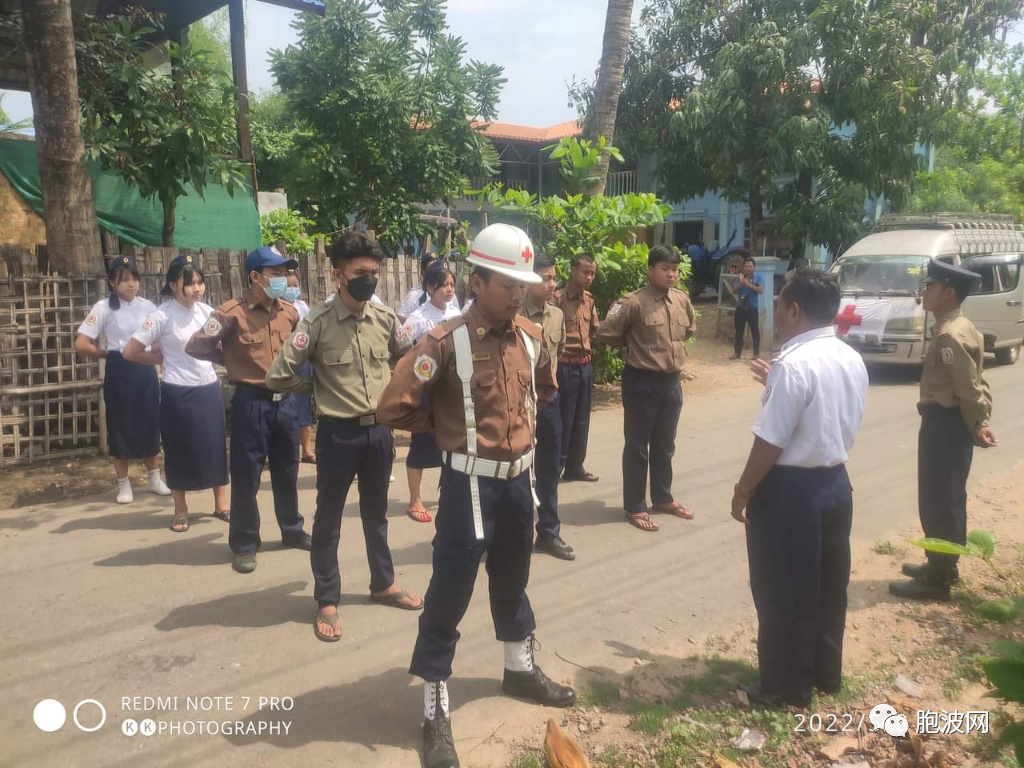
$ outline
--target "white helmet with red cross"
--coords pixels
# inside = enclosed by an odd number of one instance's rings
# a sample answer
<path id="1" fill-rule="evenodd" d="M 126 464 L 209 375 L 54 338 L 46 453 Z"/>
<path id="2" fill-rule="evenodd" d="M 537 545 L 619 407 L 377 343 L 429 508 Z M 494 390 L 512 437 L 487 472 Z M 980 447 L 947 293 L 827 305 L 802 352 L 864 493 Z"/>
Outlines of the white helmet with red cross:
<path id="1" fill-rule="evenodd" d="M 466 259 L 468 263 L 485 268 L 514 279 L 529 283 L 539 283 L 543 279 L 534 272 L 535 253 L 527 233 L 518 227 L 500 223 L 496 223 L 482 229 L 472 242 L 470 254 Z"/>

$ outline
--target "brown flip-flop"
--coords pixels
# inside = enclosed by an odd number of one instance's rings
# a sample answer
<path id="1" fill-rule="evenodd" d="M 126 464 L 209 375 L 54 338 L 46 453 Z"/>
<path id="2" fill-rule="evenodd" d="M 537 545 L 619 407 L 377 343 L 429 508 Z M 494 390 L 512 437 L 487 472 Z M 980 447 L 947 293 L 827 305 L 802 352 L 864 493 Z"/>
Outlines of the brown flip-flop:
<path id="1" fill-rule="evenodd" d="M 654 522 L 647 511 L 636 513 L 631 513 L 627 512 L 626 516 L 631 525 L 641 530 L 649 532 L 656 532 L 661 529 L 656 522 Z"/>
<path id="2" fill-rule="evenodd" d="M 313 623 L 314 633 L 319 640 L 326 642 L 338 642 L 341 638 L 342 630 L 339 613 L 337 611 L 331 614 L 326 614 L 319 610 Z M 330 636 L 322 633 L 318 628 L 318 624 L 324 624 L 331 627 L 334 634 Z"/>
<path id="3" fill-rule="evenodd" d="M 690 520 L 694 517 L 692 512 L 686 507 L 676 502 L 666 505 L 654 505 L 655 512 L 670 514 L 683 519 Z"/>
<path id="4" fill-rule="evenodd" d="M 415 611 L 423 609 L 423 600 L 420 598 L 415 598 L 418 602 L 412 602 L 414 598 L 408 591 L 402 589 L 397 591 L 388 593 L 381 595 L 375 595 L 371 594 L 371 600 L 380 604 L 405 610 Z"/>

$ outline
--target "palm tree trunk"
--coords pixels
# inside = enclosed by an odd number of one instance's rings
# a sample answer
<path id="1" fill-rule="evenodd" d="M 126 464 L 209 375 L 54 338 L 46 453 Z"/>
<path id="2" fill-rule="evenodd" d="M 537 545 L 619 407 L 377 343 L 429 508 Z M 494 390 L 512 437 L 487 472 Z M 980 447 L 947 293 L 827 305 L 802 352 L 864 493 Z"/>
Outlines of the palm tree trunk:
<path id="1" fill-rule="evenodd" d="M 81 131 L 81 116 L 70 0 L 22 0 L 27 70 L 31 94 L 50 263 L 52 270 L 67 274 L 95 275 L 103 271 L 102 249 L 89 170 L 83 162 L 85 147 Z"/>
<path id="2" fill-rule="evenodd" d="M 594 97 L 594 113 L 588 137 L 595 141 L 603 135 L 609 145 L 613 144 L 618 105 L 622 84 L 625 57 L 630 37 L 633 0 L 608 0 L 602 55 Z M 606 186 L 610 157 L 605 153 L 598 164 L 595 181 L 586 191 L 590 194 L 603 194 Z"/>

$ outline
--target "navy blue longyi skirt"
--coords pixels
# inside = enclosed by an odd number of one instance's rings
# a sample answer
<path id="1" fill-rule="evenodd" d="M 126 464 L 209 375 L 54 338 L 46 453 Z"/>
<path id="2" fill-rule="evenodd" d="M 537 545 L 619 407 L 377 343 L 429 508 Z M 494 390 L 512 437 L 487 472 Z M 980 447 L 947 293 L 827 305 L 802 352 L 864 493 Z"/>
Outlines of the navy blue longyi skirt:
<path id="1" fill-rule="evenodd" d="M 191 491 L 207 489 L 228 483 L 228 472 L 226 448 L 225 407 L 219 381 L 208 385 L 193 387 L 163 383 L 160 413 L 160 424 L 165 456 L 166 481 L 169 488 L 180 491 Z"/>
<path id="2" fill-rule="evenodd" d="M 436 468 L 442 466 L 442 456 L 436 441 L 436 436 L 434 432 L 412 434 L 410 448 L 407 455 L 406 464 L 408 468 L 417 469 Z"/>
<path id="3" fill-rule="evenodd" d="M 103 387 L 109 451 L 113 458 L 122 460 L 143 459 L 157 455 L 160 449 L 160 386 L 155 366 L 130 362 L 124 359 L 120 352 L 110 350 L 107 354 Z"/>

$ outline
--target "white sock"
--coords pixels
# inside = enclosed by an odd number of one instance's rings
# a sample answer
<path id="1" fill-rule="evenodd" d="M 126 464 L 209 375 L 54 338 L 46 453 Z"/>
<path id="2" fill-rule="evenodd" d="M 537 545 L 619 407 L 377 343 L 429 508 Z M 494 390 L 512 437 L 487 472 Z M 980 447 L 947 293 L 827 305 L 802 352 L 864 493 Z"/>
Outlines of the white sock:
<path id="1" fill-rule="evenodd" d="M 533 658 L 533 637 L 531 636 L 521 641 L 513 642 L 504 642 L 505 669 L 516 672 L 532 672 L 534 667 Z"/>
<path id="2" fill-rule="evenodd" d="M 162 480 L 159 468 L 148 471 L 148 475 L 150 484 L 157 484 Z"/>
<path id="3" fill-rule="evenodd" d="M 123 478 L 117 478 L 118 489 L 122 488 L 126 486 L 130 486 L 130 478 L 131 477 L 127 476 Z"/>
<path id="4" fill-rule="evenodd" d="M 449 717 L 449 701 L 446 681 L 442 681 L 436 682 L 425 682 L 424 687 L 424 717 L 428 720 L 433 720 L 439 709 L 443 717 Z"/>

